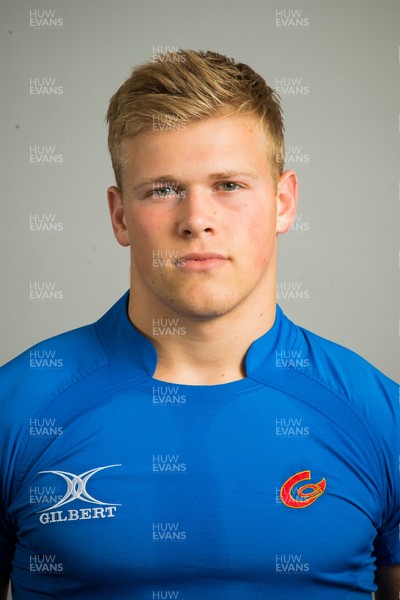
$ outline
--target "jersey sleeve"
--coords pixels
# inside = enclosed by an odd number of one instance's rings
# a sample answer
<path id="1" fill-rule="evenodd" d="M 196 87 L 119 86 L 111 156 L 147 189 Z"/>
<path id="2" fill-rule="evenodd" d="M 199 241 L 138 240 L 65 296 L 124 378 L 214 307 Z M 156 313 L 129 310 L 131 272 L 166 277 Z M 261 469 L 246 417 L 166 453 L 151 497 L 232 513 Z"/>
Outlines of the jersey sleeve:
<path id="1" fill-rule="evenodd" d="M 359 355 L 335 343 L 323 339 L 310 332 L 302 329 L 307 341 L 307 348 L 310 353 L 310 372 L 317 378 L 341 397 L 357 414 L 371 441 L 371 448 L 379 461 L 379 469 L 371 475 L 376 478 L 377 493 L 377 511 L 374 523 L 377 533 L 374 543 L 374 553 L 376 564 L 382 566 L 400 564 L 400 386 L 377 369 Z M 365 457 L 366 462 L 368 467 L 368 458 Z"/>
<path id="2" fill-rule="evenodd" d="M 9 511 L 15 482 L 15 467 L 17 460 L 20 437 L 16 433 L 18 429 L 17 403 L 16 399 L 17 379 L 13 361 L 0 369 L 0 575 L 9 574 L 14 546 L 15 532 Z"/>
<path id="3" fill-rule="evenodd" d="M 381 376 L 385 380 L 385 387 L 381 389 L 381 396 L 384 400 L 375 411 L 375 421 L 374 432 L 382 449 L 383 465 L 383 500 L 382 523 L 378 530 L 378 534 L 374 543 L 374 553 L 377 565 L 382 566 L 400 564 L 400 386 Z"/>
<path id="4" fill-rule="evenodd" d="M 33 346 L 0 368 L 0 574 L 8 573 L 16 542 L 17 520 L 15 512 L 15 500 L 23 480 L 27 473 L 29 464 L 35 461 L 37 455 L 25 456 L 26 449 L 29 445 L 31 420 L 41 416 L 48 405 L 69 387 L 108 363 L 108 358 L 98 340 L 97 334 L 93 326 L 88 325 L 45 340 Z M 43 356 L 51 356 L 51 358 L 39 358 Z"/>
<path id="5" fill-rule="evenodd" d="M 11 561 L 13 549 L 13 533 L 9 523 L 8 524 L 1 514 L 0 515 L 0 575 L 9 575 L 11 565 Z"/>
<path id="6" fill-rule="evenodd" d="M 400 549 L 399 542 L 400 532 L 398 518 L 397 521 L 393 527 L 389 531 L 382 530 L 377 537 L 374 544 L 374 554 L 377 560 L 376 561 L 379 566 L 400 564 Z"/>

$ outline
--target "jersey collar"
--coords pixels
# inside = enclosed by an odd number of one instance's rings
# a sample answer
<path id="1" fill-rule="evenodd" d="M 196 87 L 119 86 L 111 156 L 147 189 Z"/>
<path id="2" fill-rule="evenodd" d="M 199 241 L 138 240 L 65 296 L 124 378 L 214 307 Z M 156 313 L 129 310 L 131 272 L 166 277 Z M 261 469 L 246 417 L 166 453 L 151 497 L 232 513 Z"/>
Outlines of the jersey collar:
<path id="1" fill-rule="evenodd" d="M 94 325 L 104 348 L 110 360 L 118 370 L 128 368 L 131 379 L 147 379 L 152 377 L 155 371 L 157 363 L 157 353 L 151 340 L 144 336 L 131 322 L 128 315 L 129 289 Z M 275 320 L 270 330 L 252 343 L 245 357 L 245 364 L 246 376 L 257 381 L 265 382 L 276 369 L 277 362 L 283 353 L 289 353 L 294 346 L 297 335 L 297 328 L 284 314 L 280 307 L 276 304 L 276 311 Z"/>

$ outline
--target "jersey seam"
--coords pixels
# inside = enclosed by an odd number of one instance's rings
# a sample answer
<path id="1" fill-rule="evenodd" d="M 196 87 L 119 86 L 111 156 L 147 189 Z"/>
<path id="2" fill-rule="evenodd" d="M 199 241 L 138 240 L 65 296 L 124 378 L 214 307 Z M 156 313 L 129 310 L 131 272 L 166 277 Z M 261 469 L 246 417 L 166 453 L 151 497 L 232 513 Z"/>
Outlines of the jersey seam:
<path id="1" fill-rule="evenodd" d="M 54 402 L 64 393 L 70 388 L 80 381 L 84 380 L 87 376 L 103 368 L 109 364 L 109 358 L 106 353 L 107 360 L 102 359 L 102 364 L 97 363 L 91 368 L 86 368 L 86 370 L 81 371 L 72 379 L 67 382 L 62 388 L 57 390 L 56 395 L 52 395 L 44 405 L 43 405 L 38 417 L 42 415 L 44 411 L 50 407 L 53 402 Z M 27 436 L 27 440 L 21 448 L 20 453 L 20 457 L 15 471 L 19 472 L 19 476 L 17 482 L 15 495 L 19 492 L 26 469 L 23 468 L 23 463 L 27 447 L 29 443 L 29 436 Z"/>
<path id="2" fill-rule="evenodd" d="M 344 393 L 331 385 L 320 377 L 318 373 L 310 374 L 294 366 L 290 365 L 291 369 L 310 380 L 320 385 L 335 395 L 354 415 L 357 419 L 370 440 L 379 465 L 380 483 L 380 489 L 383 490 L 385 486 L 384 467 L 384 463 L 382 458 L 383 454 L 383 450 L 378 441 L 372 434 L 369 427 L 367 428 L 363 420 L 363 415 Z M 296 325 L 296 339 L 301 337 L 306 346 L 309 347 L 309 341 L 302 328 Z M 383 513 L 385 503 L 382 494 L 381 497 L 381 509 Z"/>
<path id="3" fill-rule="evenodd" d="M 132 387 L 136 387 L 152 380 L 151 376 L 146 375 L 146 377 L 139 379 L 133 379 L 118 386 L 114 387 L 101 395 L 93 396 L 90 401 L 97 401 L 102 400 L 106 398 L 115 393 L 118 393 L 124 390 Z M 265 383 L 261 382 L 255 382 L 259 385 L 255 385 L 245 390 L 240 390 L 230 393 L 228 397 L 236 396 L 240 396 L 244 391 L 247 393 L 265 387 Z M 253 379 L 249 377 L 249 380 L 253 381 Z M 167 384 L 169 382 L 164 382 Z"/>
<path id="4" fill-rule="evenodd" d="M 381 489 L 383 489 L 384 485 L 383 465 L 381 459 L 382 449 L 379 443 L 378 439 L 374 438 L 370 431 L 369 427 L 367 428 L 362 418 L 362 415 L 355 405 L 350 402 L 347 396 L 342 393 L 337 389 L 332 387 L 318 377 L 314 379 L 306 373 L 295 367 L 289 367 L 309 379 L 316 382 L 330 391 L 351 410 L 367 434 L 372 444 L 379 464 L 379 468 L 381 479 Z"/>

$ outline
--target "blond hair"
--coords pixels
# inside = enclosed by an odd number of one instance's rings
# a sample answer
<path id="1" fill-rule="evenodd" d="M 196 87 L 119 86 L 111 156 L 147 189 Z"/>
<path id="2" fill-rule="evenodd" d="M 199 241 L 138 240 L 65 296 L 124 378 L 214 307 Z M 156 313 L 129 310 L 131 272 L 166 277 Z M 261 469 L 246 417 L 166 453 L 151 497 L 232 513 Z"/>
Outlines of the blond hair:
<path id="1" fill-rule="evenodd" d="M 229 115 L 238 113 L 255 117 L 261 125 L 269 142 L 268 147 L 272 176 L 277 179 L 283 170 L 284 144 L 284 126 L 279 98 L 275 91 L 266 84 L 265 80 L 246 64 L 238 63 L 223 55 L 209 51 L 205 51 L 179 50 L 156 55 L 153 60 L 134 68 L 131 75 L 111 98 L 106 118 L 109 126 L 108 144 L 117 185 L 122 189 L 122 183 L 125 165 L 123 153 L 121 148 L 123 140 L 153 128 L 154 120 L 163 115 L 173 123 L 175 128 L 183 127 L 192 122 L 210 117 Z"/>

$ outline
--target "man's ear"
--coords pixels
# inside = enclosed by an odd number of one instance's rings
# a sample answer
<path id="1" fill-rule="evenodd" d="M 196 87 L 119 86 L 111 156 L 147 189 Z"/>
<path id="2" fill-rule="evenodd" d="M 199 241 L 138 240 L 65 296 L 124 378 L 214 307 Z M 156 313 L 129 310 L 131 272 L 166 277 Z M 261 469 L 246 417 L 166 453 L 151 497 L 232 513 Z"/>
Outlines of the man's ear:
<path id="1" fill-rule="evenodd" d="M 277 209 L 276 232 L 278 234 L 285 233 L 290 227 L 294 220 L 297 208 L 297 197 L 298 181 L 296 173 L 291 170 L 286 170 L 280 177 L 278 181 L 276 198 L 277 202 Z"/>
<path id="2" fill-rule="evenodd" d="M 128 230 L 127 230 L 124 212 L 124 206 L 122 200 L 122 191 L 116 186 L 110 186 L 107 191 L 107 195 L 110 214 L 114 234 L 118 242 L 123 246 L 129 246 L 130 244 Z"/>

